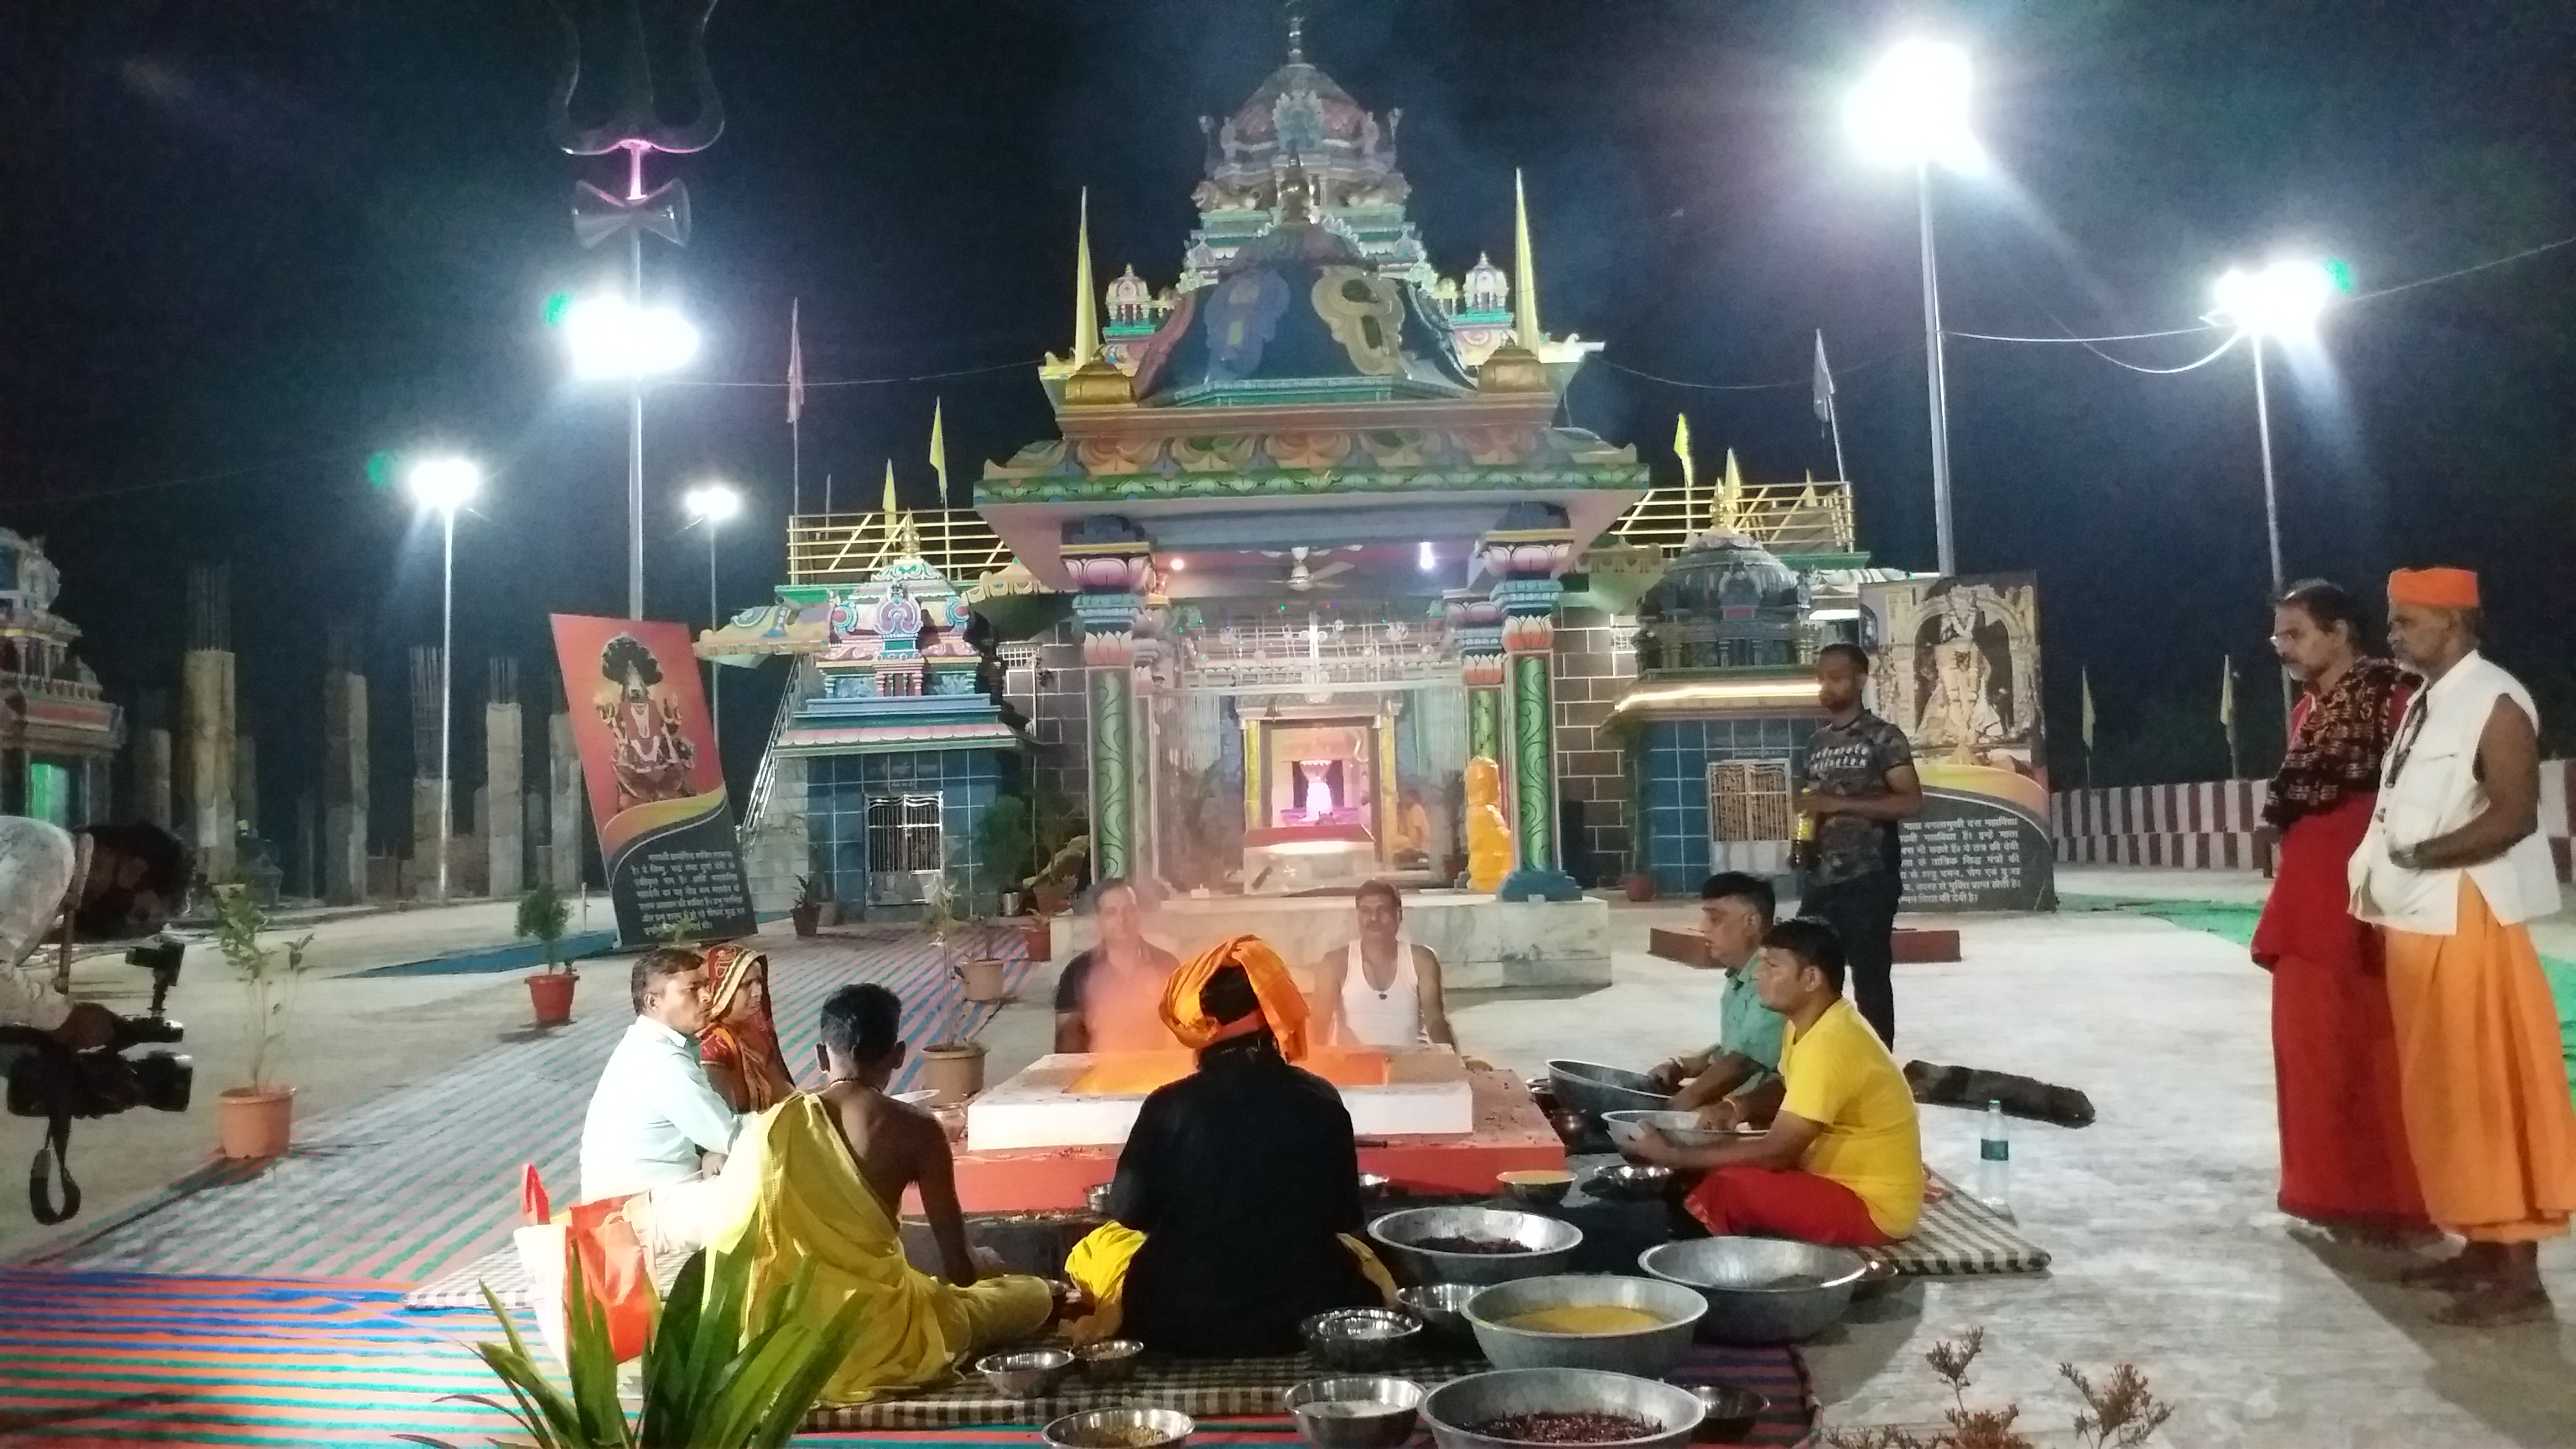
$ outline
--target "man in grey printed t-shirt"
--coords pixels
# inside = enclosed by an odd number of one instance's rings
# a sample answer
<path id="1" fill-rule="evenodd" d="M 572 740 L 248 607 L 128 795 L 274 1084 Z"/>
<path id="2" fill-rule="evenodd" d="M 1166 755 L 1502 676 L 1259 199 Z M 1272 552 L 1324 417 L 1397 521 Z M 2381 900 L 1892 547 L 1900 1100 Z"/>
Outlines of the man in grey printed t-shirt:
<path id="1" fill-rule="evenodd" d="M 1814 820 L 1814 838 L 1806 866 L 1799 913 L 1829 923 L 1843 944 L 1854 1004 L 1885 1043 L 1894 1043 L 1895 1015 L 1891 981 L 1893 923 L 1900 895 L 1898 823 L 1920 812 L 1924 800 L 1908 742 L 1900 729 L 1863 708 L 1863 690 L 1870 673 L 1870 656 L 1856 645 L 1837 643 L 1820 650 L 1816 667 L 1820 706 L 1829 718 L 1808 740 L 1798 809 Z"/>

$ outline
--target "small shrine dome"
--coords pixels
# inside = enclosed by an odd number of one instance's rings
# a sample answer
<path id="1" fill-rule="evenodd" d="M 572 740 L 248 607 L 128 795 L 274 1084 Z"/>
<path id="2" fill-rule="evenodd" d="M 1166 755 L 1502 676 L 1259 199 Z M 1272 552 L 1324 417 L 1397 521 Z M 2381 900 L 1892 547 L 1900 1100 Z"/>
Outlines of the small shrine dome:
<path id="1" fill-rule="evenodd" d="M 1639 602 L 1641 669 L 1687 669 L 1795 666 L 1798 662 L 1812 596 L 1808 579 L 1741 533 L 1703 533 L 1669 563 L 1662 577 Z"/>
<path id="2" fill-rule="evenodd" d="M 1492 263 L 1488 255 L 1480 253 L 1477 264 L 1466 273 L 1464 288 L 1464 307 L 1468 312 L 1482 314 L 1508 314 L 1510 302 L 1510 283 L 1504 272 Z"/>
<path id="3" fill-rule="evenodd" d="M 56 566 L 46 557 L 38 543 L 8 529 L 0 528 L 0 613 L 17 612 L 32 615 L 47 612 L 60 592 L 60 575 Z"/>

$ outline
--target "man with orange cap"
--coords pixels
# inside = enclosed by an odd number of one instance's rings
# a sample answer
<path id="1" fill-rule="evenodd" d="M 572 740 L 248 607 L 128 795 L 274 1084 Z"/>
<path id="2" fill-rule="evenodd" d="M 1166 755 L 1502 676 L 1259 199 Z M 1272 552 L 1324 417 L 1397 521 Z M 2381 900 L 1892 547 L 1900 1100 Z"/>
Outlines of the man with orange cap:
<path id="1" fill-rule="evenodd" d="M 2462 569 L 2399 570 L 2389 580 L 2390 642 L 2397 661 L 2424 678 L 2388 750 L 2373 818 L 2348 867 L 2354 915 L 2382 930 L 2406 1134 L 2431 1218 L 2467 1241 L 2460 1254 L 2407 1275 L 2407 1282 L 2456 1295 L 2437 1320 L 2470 1327 L 2546 1319 L 2552 1310 L 2537 1271 L 2536 1242 L 2566 1233 L 2576 1206 L 2576 1105 L 2571 1105 L 2555 1006 L 2525 923 L 2558 909 L 2558 892 L 2548 848 L 2538 828 L 2537 710 L 2524 685 L 2476 652 L 2480 620 L 2477 576 Z"/>
<path id="2" fill-rule="evenodd" d="M 1198 1056 L 1197 1071 L 1148 1095 L 1122 1151 L 1111 1192 L 1110 1223 L 1084 1240 L 1068 1259 L 1067 1274 L 1100 1308 L 1072 1329 L 1080 1342 L 1120 1333 L 1161 1352 L 1218 1357 L 1289 1353 L 1300 1349 L 1299 1323 L 1314 1312 L 1384 1303 L 1393 1285 L 1356 1236 L 1363 1224 L 1356 1143 L 1349 1114 L 1335 1087 L 1292 1063 L 1306 1053 L 1307 1004 L 1277 954 L 1257 937 L 1240 935 L 1194 958 L 1175 971 L 1162 999 L 1163 1020 Z"/>

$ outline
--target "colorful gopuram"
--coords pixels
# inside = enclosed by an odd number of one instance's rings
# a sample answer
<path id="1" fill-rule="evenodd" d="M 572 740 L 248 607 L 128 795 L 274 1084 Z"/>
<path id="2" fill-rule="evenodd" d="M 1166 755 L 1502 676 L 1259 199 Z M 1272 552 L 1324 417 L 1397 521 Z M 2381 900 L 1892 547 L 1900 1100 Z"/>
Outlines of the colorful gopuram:
<path id="1" fill-rule="evenodd" d="M 29 815 L 71 828 L 109 818 L 109 768 L 124 737 L 121 709 L 103 699 L 97 677 L 73 651 L 80 629 L 51 610 L 60 590 L 60 574 L 37 542 L 0 528 L 0 814 Z"/>

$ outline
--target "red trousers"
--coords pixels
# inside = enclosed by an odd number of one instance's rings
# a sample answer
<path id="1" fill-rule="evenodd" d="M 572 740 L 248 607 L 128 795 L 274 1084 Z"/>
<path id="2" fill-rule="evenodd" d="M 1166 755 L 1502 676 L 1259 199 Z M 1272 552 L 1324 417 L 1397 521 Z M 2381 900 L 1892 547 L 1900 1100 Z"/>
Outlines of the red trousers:
<path id="1" fill-rule="evenodd" d="M 1685 1199 L 1685 1209 L 1714 1235 L 1778 1237 L 1818 1245 L 1857 1247 L 1884 1245 L 1892 1241 L 1873 1221 L 1864 1203 L 1851 1189 L 1823 1176 L 1804 1171 L 1737 1166 L 1711 1170 Z"/>

